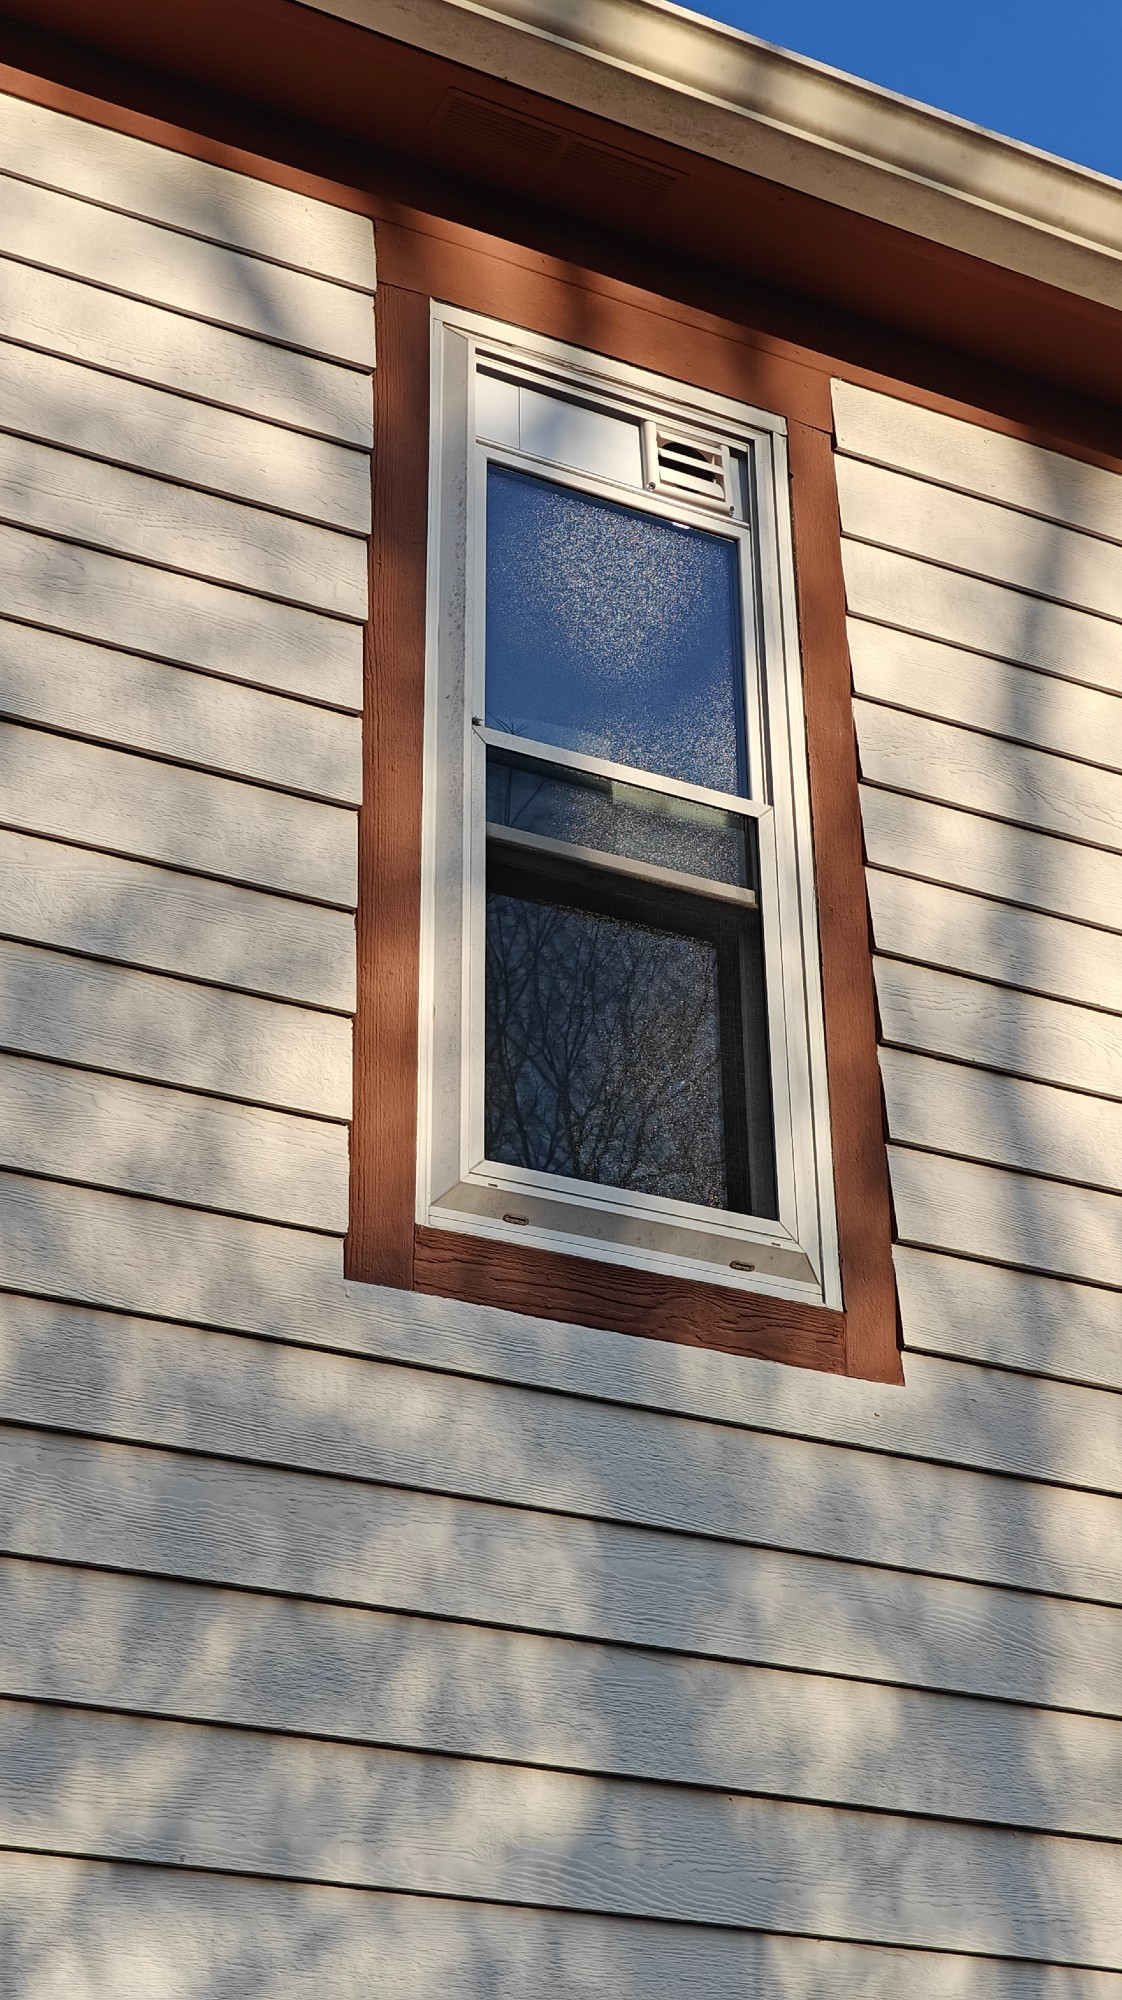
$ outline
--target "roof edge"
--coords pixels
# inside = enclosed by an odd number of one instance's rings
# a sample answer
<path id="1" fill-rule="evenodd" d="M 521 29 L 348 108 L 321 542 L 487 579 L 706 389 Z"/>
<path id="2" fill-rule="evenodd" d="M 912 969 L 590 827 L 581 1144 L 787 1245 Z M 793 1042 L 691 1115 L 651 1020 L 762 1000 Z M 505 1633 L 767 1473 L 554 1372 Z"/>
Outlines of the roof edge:
<path id="1" fill-rule="evenodd" d="M 298 0 L 300 4 L 703 156 L 707 156 L 1116 309 L 1122 307 L 1122 183 L 659 0 L 392 0 Z"/>

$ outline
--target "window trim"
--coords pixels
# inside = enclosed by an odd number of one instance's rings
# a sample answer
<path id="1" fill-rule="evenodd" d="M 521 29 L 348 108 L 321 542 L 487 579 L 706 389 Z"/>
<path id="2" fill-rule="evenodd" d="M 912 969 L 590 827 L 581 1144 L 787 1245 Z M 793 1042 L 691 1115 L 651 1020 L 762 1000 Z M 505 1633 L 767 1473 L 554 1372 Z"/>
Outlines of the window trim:
<path id="1" fill-rule="evenodd" d="M 344 1264 L 349 1280 L 450 1297 L 477 1305 L 894 1383 L 901 1381 L 888 1181 L 863 864 L 840 535 L 827 396 L 829 363 L 809 353 L 761 357 L 752 335 L 671 300 L 665 314 L 652 310 L 652 299 L 566 264 L 564 284 L 541 279 L 535 258 L 495 241 L 464 262 L 440 238 L 417 269 L 384 278 L 377 301 L 379 365 L 375 380 L 374 532 L 364 740 L 367 777 L 360 826 L 355 1112 L 352 1133 L 352 1211 Z M 550 338 L 594 337 L 600 352 L 758 404 L 761 392 L 787 424 L 798 613 L 806 671 L 804 690 L 844 1310 L 840 1311 L 663 1278 L 520 1246 L 489 1243 L 414 1224 L 420 871 L 420 776 L 423 733 L 428 465 L 416 441 L 429 435 L 429 297 L 442 295 L 472 309 L 496 310 Z"/>
<path id="2" fill-rule="evenodd" d="M 431 425 L 418 1119 L 417 1223 L 741 1291 L 841 1309 L 799 656 L 783 417 L 434 300 L 431 307 Z M 543 475 L 559 485 L 666 520 L 683 518 L 736 544 L 742 588 L 749 794 L 729 802 L 757 822 L 765 950 L 772 972 L 766 984 L 779 1208 L 775 1222 L 478 1160 L 482 1142 L 482 978 L 479 934 L 485 861 L 480 817 L 482 677 L 483 546 L 487 479 L 492 465 Z M 476 421 L 475 383 L 499 373 L 604 411 L 716 436 L 753 465 L 751 520 L 727 515 L 492 440 Z"/>

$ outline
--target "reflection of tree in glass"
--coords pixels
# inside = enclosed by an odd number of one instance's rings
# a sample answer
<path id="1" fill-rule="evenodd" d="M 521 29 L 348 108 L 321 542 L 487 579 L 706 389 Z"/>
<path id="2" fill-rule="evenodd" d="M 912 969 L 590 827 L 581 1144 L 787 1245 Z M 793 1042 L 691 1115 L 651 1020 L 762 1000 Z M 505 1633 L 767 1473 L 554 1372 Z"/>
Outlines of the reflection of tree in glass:
<path id="1" fill-rule="evenodd" d="M 716 954 L 713 944 L 591 912 L 494 893 L 488 895 L 487 956 L 486 1148 L 488 1157 L 541 1171 L 717 1207 L 726 1206 Z"/>

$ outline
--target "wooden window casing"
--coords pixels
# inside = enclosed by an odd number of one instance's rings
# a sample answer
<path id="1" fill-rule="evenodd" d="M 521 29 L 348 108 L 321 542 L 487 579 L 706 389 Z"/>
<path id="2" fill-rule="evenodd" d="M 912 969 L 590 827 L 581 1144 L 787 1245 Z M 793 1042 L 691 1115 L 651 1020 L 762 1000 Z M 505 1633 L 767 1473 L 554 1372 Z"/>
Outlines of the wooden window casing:
<path id="1" fill-rule="evenodd" d="M 863 869 L 837 505 L 830 434 L 802 417 L 807 395 L 772 397 L 767 406 L 787 421 L 837 1211 L 844 1306 L 841 1311 L 416 1224 L 418 1012 L 428 484 L 430 299 L 455 291 L 454 303 L 502 317 L 549 336 L 573 341 L 582 301 L 569 268 L 564 324 L 546 309 L 529 260 L 502 264 L 472 298 L 457 271 L 433 270 L 430 291 L 383 281 L 378 296 L 371 616 L 367 663 L 364 800 L 360 821 L 359 993 L 348 1276 L 568 1322 L 899 1382 L 890 1214 Z M 732 396 L 742 353 L 731 339 L 723 355 L 697 352 L 688 324 L 662 321 L 652 343 L 647 314 L 600 293 L 585 295 L 586 347 Z"/>

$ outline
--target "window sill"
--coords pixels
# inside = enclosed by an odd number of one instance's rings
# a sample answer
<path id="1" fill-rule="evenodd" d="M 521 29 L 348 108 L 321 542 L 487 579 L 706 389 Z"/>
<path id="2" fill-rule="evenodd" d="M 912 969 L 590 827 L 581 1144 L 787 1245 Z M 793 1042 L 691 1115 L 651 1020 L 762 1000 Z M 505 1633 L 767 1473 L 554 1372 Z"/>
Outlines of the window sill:
<path id="1" fill-rule="evenodd" d="M 775 1361 L 839 1375 L 847 1372 L 845 1312 L 818 1305 L 808 1305 L 698 1281 L 681 1280 L 641 1270 L 417 1225 L 414 1234 L 413 1287 L 421 1293 L 644 1338 Z"/>

